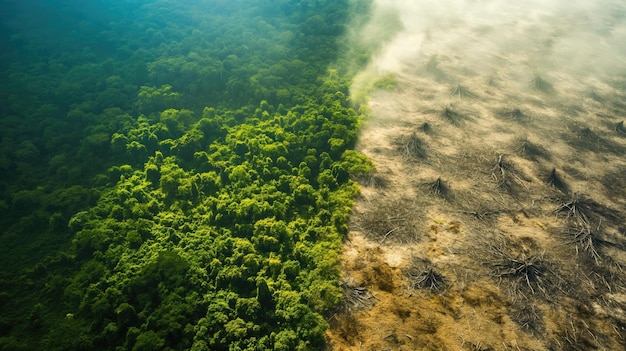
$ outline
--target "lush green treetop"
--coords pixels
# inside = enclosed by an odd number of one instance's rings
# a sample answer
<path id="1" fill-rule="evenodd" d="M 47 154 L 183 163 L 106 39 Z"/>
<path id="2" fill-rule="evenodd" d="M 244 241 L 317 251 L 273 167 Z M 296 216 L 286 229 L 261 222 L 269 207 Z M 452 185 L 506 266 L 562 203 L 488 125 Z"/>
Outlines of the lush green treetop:
<path id="1" fill-rule="evenodd" d="M 343 296 L 338 283 L 338 255 L 357 185 L 351 178 L 371 171 L 373 164 L 353 150 L 362 116 L 350 107 L 346 69 L 329 69 L 340 60 L 340 43 L 349 19 L 348 1 L 137 0 L 80 2 L 76 0 L 42 1 L 3 1 L 0 31 L 0 153 L 0 264 L 0 304 L 5 312 L 0 319 L 0 349 L 100 350 L 320 350 L 327 325 L 324 316 Z"/>

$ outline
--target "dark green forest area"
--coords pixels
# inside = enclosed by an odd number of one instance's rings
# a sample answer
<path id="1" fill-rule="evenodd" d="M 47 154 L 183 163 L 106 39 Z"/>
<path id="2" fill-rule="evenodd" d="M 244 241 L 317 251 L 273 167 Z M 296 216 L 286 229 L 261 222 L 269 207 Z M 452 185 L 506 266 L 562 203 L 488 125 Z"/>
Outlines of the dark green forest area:
<path id="1" fill-rule="evenodd" d="M 371 162 L 353 150 L 362 116 L 349 103 L 350 74 L 346 62 L 364 62 L 365 52 L 346 59 L 345 36 L 352 13 L 367 10 L 366 0 L 356 9 L 346 0 L 177 0 L 78 1 L 4 0 L 0 2 L 0 301 L 0 350 L 319 350 L 324 346 L 325 316 L 340 300 L 338 257 L 357 185 L 353 178 L 374 168 Z"/>

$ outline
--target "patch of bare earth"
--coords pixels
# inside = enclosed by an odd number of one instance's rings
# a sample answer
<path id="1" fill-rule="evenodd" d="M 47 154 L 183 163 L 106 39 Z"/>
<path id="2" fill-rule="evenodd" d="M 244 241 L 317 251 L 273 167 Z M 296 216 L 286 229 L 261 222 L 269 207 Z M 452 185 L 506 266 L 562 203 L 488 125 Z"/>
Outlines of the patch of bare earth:
<path id="1" fill-rule="evenodd" d="M 625 251 L 626 247 L 626 132 L 619 125 L 626 115 L 624 80 L 601 83 L 590 79 L 583 82 L 566 77 L 546 77 L 540 82 L 514 58 L 503 59 L 507 64 L 497 68 L 496 78 L 464 71 L 459 59 L 443 57 L 434 72 L 427 56 L 397 76 L 398 86 L 392 91 L 375 91 L 369 104 L 373 114 L 361 131 L 358 150 L 373 159 L 378 171 L 366 179 L 360 179 L 361 193 L 353 212 L 350 234 L 344 245 L 342 267 L 346 301 L 329 319 L 328 349 L 337 350 L 624 350 L 626 333 Z M 519 77 L 527 73 L 527 83 L 507 83 L 507 77 Z"/>

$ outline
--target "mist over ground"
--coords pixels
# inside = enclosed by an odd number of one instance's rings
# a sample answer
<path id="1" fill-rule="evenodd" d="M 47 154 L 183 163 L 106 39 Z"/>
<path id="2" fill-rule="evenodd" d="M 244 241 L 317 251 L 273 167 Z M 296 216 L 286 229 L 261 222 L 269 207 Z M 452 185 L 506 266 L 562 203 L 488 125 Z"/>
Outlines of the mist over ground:
<path id="1" fill-rule="evenodd" d="M 435 2 L 403 0 L 374 0 L 373 11 L 369 21 L 355 36 L 359 42 L 374 48 L 375 54 L 367 67 L 356 80 L 354 90 L 358 92 L 363 80 L 368 80 L 374 75 L 398 72 L 417 61 L 436 57 L 441 60 L 448 56 L 460 57 L 466 69 L 481 75 L 497 75 L 500 69 L 511 64 L 519 65 L 517 72 L 520 76 L 507 78 L 526 83 L 536 74 L 548 75 L 558 80 L 561 73 L 580 77 L 587 76 L 599 77 L 618 74 L 623 71 L 626 49 L 622 43 L 626 42 L 626 5 L 618 1 L 526 1 L 522 2 L 449 0 Z M 511 62 L 515 56 L 525 56 L 524 62 Z"/>
<path id="2" fill-rule="evenodd" d="M 625 67 L 626 5 L 613 1 L 588 2 L 582 1 L 423 1 L 373 0 L 370 16 L 353 26 L 352 39 L 356 50 L 373 52 L 352 86 L 352 102 L 368 112 L 355 149 L 370 158 L 377 169 L 372 176 L 360 181 L 361 190 L 351 214 L 351 230 L 344 245 L 342 278 L 346 291 L 345 313 L 334 316 L 330 336 L 338 350 L 418 349 L 422 350 L 624 350 L 626 330 L 626 211 L 626 127 L 626 74 Z"/>

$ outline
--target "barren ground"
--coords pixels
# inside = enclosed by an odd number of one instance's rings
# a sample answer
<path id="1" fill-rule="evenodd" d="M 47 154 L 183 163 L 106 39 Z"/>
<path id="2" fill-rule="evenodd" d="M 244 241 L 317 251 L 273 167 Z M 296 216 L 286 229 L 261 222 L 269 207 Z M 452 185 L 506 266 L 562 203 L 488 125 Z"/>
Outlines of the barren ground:
<path id="1" fill-rule="evenodd" d="M 458 56 L 425 54 L 396 74 L 397 88 L 374 92 L 369 103 L 371 117 L 362 129 L 357 149 L 372 159 L 378 170 L 367 179 L 360 179 L 361 193 L 354 209 L 349 237 L 344 244 L 342 267 L 346 301 L 330 318 L 329 350 L 623 350 L 626 344 L 626 275 L 622 267 L 626 264 L 626 127 L 619 124 L 626 116 L 626 77 L 574 77 L 566 73 L 538 76 L 527 66 L 524 57 L 506 56 L 487 74 L 469 70 Z"/>

